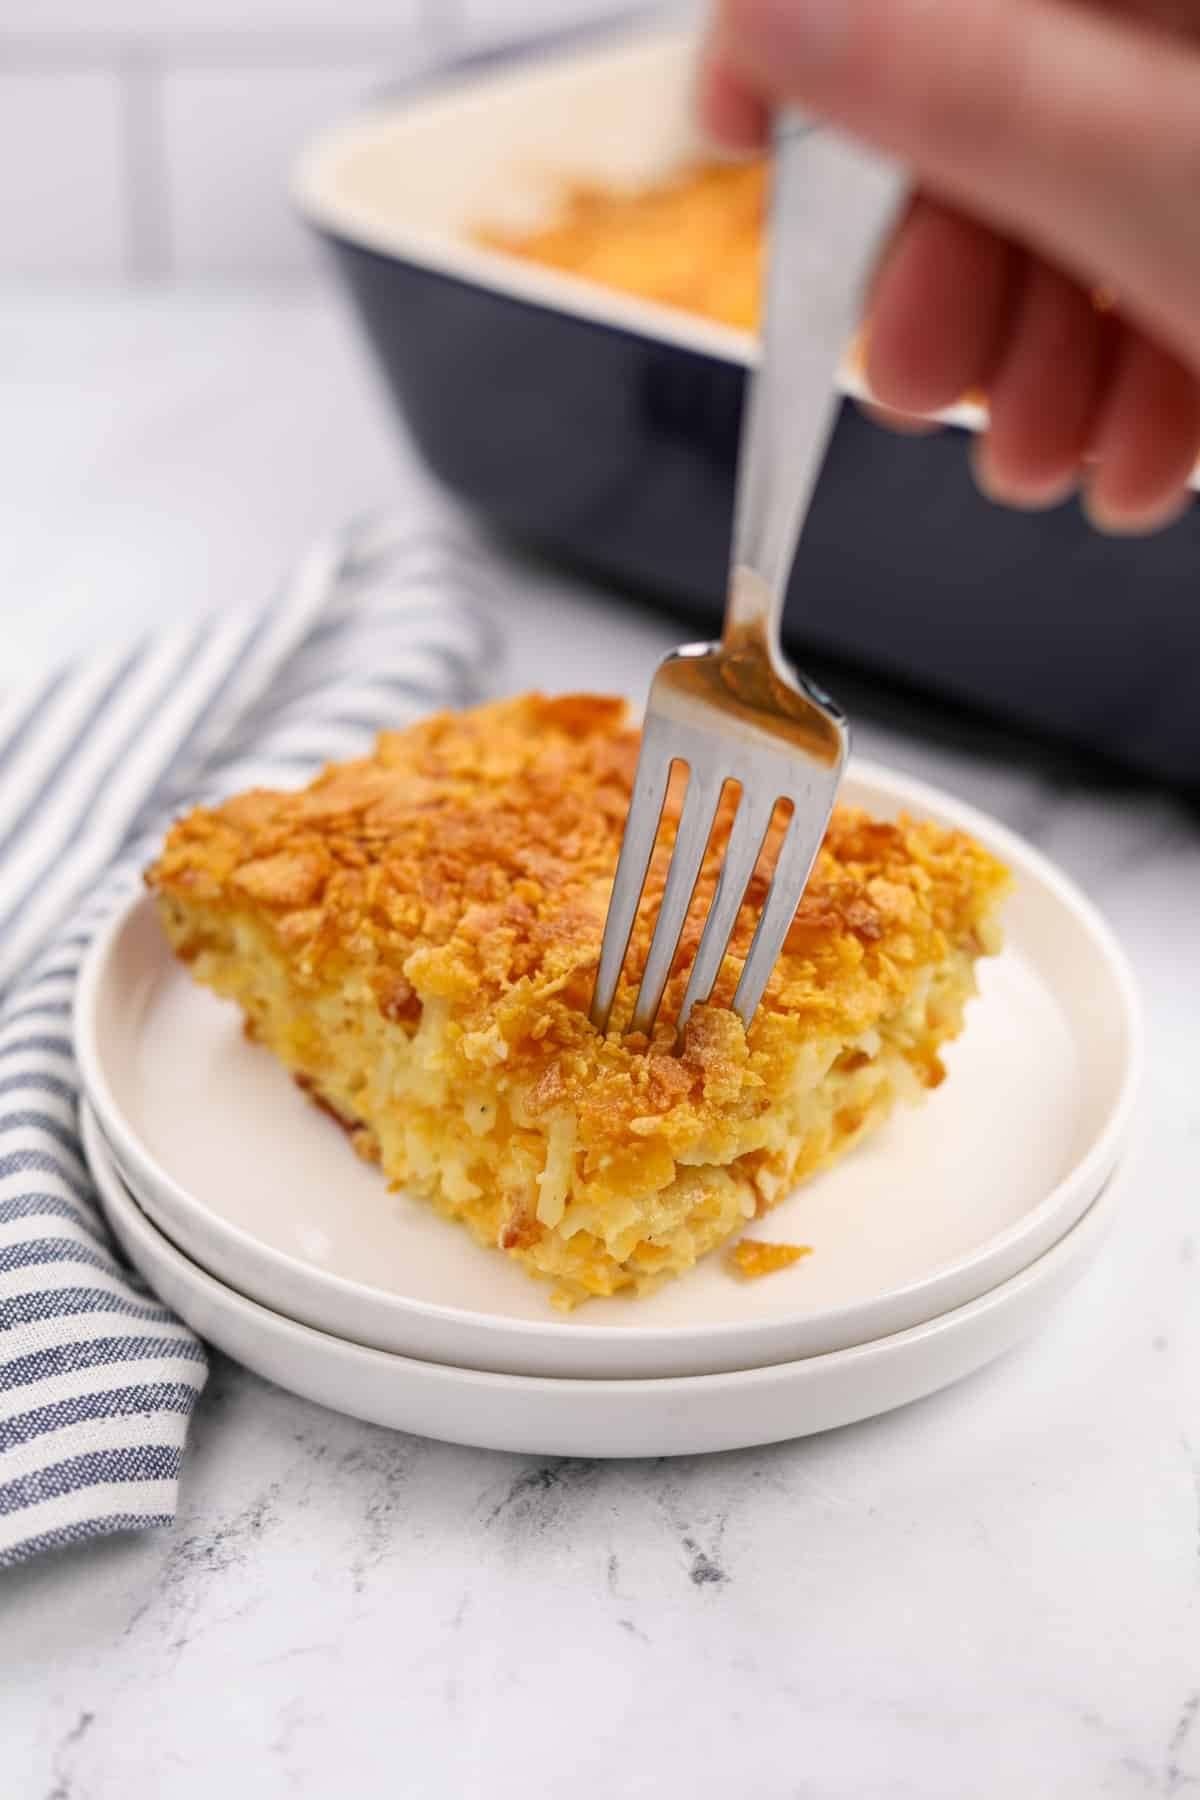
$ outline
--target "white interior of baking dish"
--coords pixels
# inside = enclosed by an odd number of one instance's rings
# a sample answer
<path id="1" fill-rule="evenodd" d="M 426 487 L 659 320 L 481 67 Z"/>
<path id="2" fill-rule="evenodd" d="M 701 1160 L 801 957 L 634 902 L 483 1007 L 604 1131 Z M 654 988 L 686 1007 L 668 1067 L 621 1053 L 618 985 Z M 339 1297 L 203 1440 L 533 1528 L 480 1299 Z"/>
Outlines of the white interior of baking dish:
<path id="1" fill-rule="evenodd" d="M 321 230 L 369 249 L 513 297 L 745 366 L 757 358 L 754 335 L 512 257 L 473 241 L 479 226 L 530 229 L 552 217 L 567 187 L 576 181 L 635 188 L 669 175 L 702 150 L 691 103 L 698 41 L 693 30 L 677 26 L 625 34 L 601 44 L 526 58 L 425 93 L 384 104 L 321 135 L 302 155 L 294 172 L 293 193 L 302 212 Z M 944 415 L 950 423 L 977 424 L 979 409 L 961 406 Z M 862 393 L 861 380 L 848 365 L 840 377 L 844 392 Z"/>

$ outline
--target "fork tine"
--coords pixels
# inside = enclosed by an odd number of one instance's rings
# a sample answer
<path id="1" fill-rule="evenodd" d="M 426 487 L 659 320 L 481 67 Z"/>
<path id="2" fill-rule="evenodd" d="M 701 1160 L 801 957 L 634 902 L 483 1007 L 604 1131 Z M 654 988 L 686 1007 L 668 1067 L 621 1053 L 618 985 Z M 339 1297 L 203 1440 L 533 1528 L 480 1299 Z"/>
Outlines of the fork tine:
<path id="1" fill-rule="evenodd" d="M 655 1021 L 711 831 L 724 782 L 698 773 L 695 768 L 691 768 L 667 879 L 629 1030 L 649 1034 Z"/>
<path id="2" fill-rule="evenodd" d="M 775 800 L 750 799 L 743 788 L 722 865 L 715 894 L 707 918 L 679 1017 L 678 1030 L 682 1032 L 694 1005 L 707 1001 L 711 995 L 745 894 L 762 848 L 775 806 Z"/>
<path id="3" fill-rule="evenodd" d="M 673 760 L 655 746 L 648 727 L 641 749 L 606 922 L 590 1015 L 592 1024 L 602 1033 L 606 1032 L 659 827 Z"/>
<path id="4" fill-rule="evenodd" d="M 812 812 L 812 796 L 797 801 L 778 856 L 773 877 L 732 1004 L 748 1029 L 781 950 L 824 835 L 832 805 L 832 790 L 829 804 L 818 817 Z"/>

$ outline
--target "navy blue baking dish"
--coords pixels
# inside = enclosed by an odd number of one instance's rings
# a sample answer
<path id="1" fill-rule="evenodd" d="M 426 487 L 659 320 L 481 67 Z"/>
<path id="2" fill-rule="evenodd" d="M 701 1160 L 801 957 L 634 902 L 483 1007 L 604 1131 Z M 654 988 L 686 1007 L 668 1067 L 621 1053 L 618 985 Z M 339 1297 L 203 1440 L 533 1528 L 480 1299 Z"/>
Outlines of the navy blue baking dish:
<path id="1" fill-rule="evenodd" d="M 301 210 L 326 241 L 406 425 L 437 476 L 491 522 L 694 616 L 698 636 L 714 629 L 722 608 L 740 409 L 756 346 L 750 336 L 504 256 L 472 241 L 475 225 L 533 222 L 551 208 L 565 178 L 642 182 L 667 171 L 693 150 L 688 95 L 694 45 L 686 32 L 661 31 L 492 66 L 438 90 L 399 99 L 321 137 L 301 158 L 294 187 Z M 988 504 L 972 486 L 960 427 L 979 422 L 968 407 L 950 415 L 952 428 L 928 439 L 896 438 L 845 403 L 797 560 L 784 633 L 796 658 L 818 653 L 893 678 L 1173 783 L 1200 782 L 1200 516 L 1147 540 L 1110 540 L 1091 532 L 1074 502 L 1045 515 L 1018 515 Z"/>

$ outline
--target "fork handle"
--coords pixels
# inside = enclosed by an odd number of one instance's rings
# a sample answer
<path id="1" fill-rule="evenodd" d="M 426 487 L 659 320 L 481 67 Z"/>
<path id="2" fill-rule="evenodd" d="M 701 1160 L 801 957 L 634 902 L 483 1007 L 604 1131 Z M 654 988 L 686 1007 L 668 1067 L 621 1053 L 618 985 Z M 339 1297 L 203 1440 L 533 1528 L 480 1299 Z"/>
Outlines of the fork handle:
<path id="1" fill-rule="evenodd" d="M 895 167 L 827 129 L 786 110 L 777 117 L 768 242 L 768 262 L 760 360 L 750 387 L 740 446 L 732 560 L 724 635 L 727 646 L 757 639 L 774 664 L 780 661 L 780 629 L 787 585 L 801 532 L 838 412 L 837 371 L 859 317 L 865 287 L 879 249 L 883 230 L 893 216 L 905 185 L 903 176 Z"/>

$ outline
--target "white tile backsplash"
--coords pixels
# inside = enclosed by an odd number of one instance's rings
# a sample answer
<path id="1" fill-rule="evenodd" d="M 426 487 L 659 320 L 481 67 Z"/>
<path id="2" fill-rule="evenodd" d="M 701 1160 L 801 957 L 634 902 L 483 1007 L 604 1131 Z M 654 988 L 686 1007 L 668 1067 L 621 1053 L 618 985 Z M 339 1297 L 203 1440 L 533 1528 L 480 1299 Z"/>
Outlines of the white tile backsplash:
<path id="1" fill-rule="evenodd" d="M 5 39 L 51 40 L 59 44 L 134 38 L 164 46 L 215 36 L 271 37 L 283 43 L 296 34 L 316 35 L 326 42 L 335 41 L 339 35 L 365 29 L 381 35 L 403 34 L 423 25 L 428 13 L 453 4 L 453 0 L 4 0 L 0 20 L 0 44 Z M 502 10 L 507 0 L 490 0 Z"/>
<path id="2" fill-rule="evenodd" d="M 127 255 L 127 198 L 122 77 L 115 71 L 87 70 L 52 72 L 0 70 L 0 276 L 110 276 L 122 272 Z"/>
<path id="3" fill-rule="evenodd" d="M 291 212 L 286 193 L 289 166 L 300 143 L 317 127 L 345 112 L 374 87 L 432 70 L 456 56 L 634 13 L 637 0 L 0 0 L 0 277 L 44 276 L 281 275 L 313 267 L 313 250 Z"/>
<path id="4" fill-rule="evenodd" d="M 168 266 L 182 276 L 239 273 L 249 269 L 271 276 L 298 272 L 313 265 L 316 250 L 308 232 L 294 216 L 287 191 L 290 166 L 298 148 L 314 131 L 348 112 L 395 73 L 381 62 L 372 61 L 322 69 L 194 70 L 168 71 L 163 78 L 161 102 Z"/>

